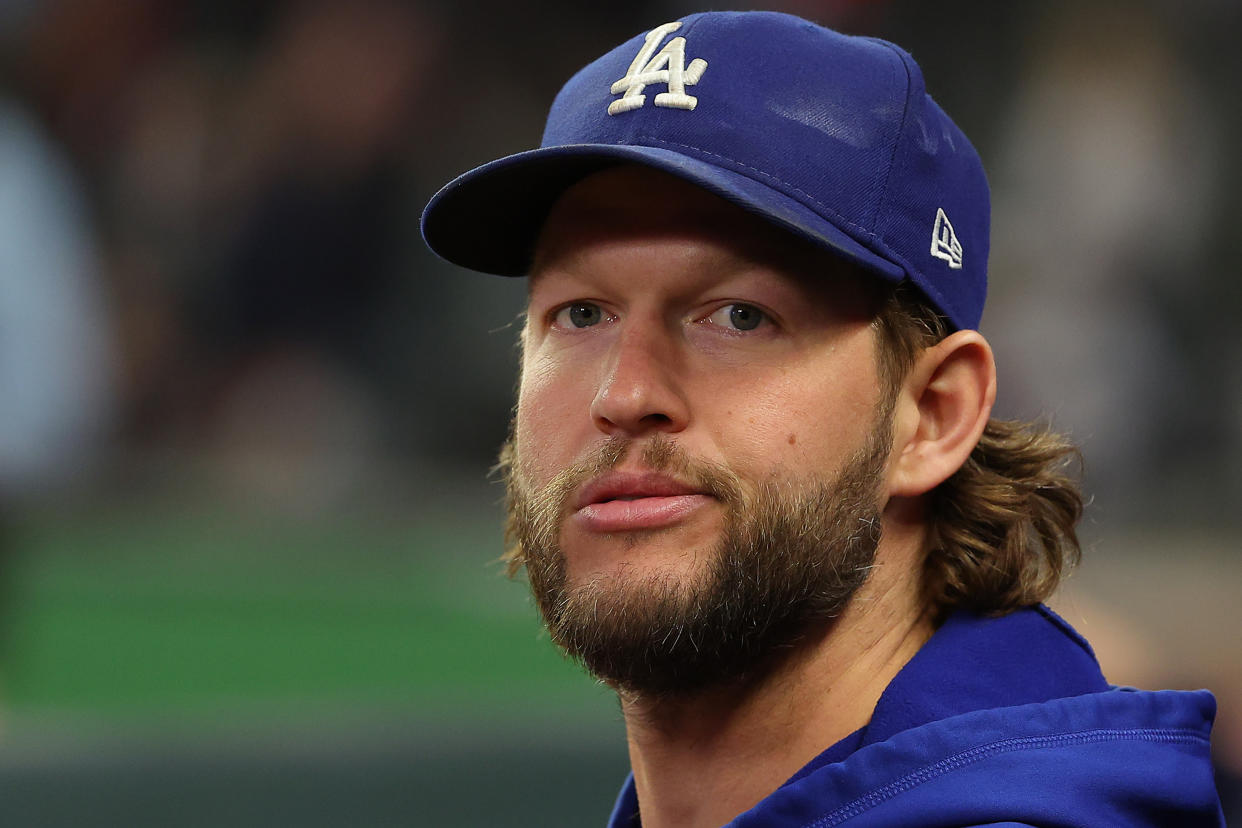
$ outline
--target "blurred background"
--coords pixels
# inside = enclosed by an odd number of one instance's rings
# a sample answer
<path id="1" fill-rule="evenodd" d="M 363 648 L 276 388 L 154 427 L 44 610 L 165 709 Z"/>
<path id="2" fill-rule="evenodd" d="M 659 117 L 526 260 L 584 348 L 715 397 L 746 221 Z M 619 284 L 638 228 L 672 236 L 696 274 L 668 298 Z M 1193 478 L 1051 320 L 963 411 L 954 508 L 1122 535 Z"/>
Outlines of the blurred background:
<path id="1" fill-rule="evenodd" d="M 628 37 L 700 8 L 678 1 L 613 4 L 431 1 L 0 0 L 0 801 L 13 825 L 602 825 L 627 766 L 616 702 L 552 650 L 521 585 L 500 575 L 500 487 L 487 474 L 508 423 L 523 284 L 455 270 L 424 250 L 416 226 L 423 203 L 448 178 L 487 159 L 536 145 L 551 97 L 575 69 Z M 1095 643 L 1110 679 L 1146 687 L 1211 687 L 1221 702 L 1216 744 L 1222 791 L 1236 820 L 1242 759 L 1242 351 L 1239 222 L 1230 194 L 1242 189 L 1241 5 L 1234 0 L 1049 1 L 800 0 L 768 4 L 853 33 L 880 35 L 906 46 L 922 64 L 930 91 L 978 145 L 994 191 L 992 293 L 983 326 L 1001 362 L 1001 414 L 1050 420 L 1084 445 L 1090 494 L 1085 561 L 1057 605 Z"/>

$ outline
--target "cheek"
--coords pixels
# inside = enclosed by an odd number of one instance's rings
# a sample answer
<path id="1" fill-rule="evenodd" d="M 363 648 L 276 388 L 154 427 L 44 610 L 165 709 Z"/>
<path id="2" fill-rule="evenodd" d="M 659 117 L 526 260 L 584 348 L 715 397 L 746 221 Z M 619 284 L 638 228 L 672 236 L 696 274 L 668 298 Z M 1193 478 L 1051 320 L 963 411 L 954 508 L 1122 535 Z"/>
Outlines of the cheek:
<path id="1" fill-rule="evenodd" d="M 589 413 L 593 390 L 585 379 L 586 372 L 567 371 L 548 360 L 524 362 L 515 415 L 514 429 L 522 472 L 532 482 L 541 485 L 576 459 L 576 446 L 580 448 L 581 438 L 580 432 L 590 427 Z"/>
<path id="2" fill-rule="evenodd" d="M 729 406 L 725 417 L 730 433 L 725 441 L 737 465 L 747 467 L 759 476 L 815 475 L 835 471 L 864 443 L 873 426 L 878 393 L 874 378 L 865 370 L 843 369 L 839 366 L 815 366 L 807 370 L 790 371 L 769 379 L 749 403 Z"/>

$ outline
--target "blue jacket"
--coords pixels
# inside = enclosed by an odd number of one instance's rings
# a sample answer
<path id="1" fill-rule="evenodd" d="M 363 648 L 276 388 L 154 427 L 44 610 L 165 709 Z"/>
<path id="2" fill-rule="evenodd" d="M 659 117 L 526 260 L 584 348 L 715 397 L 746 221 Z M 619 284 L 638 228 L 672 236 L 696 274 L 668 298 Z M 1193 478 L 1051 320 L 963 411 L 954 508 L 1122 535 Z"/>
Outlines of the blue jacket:
<path id="1" fill-rule="evenodd" d="M 960 613 L 951 617 L 887 686 L 868 724 L 828 749 L 768 797 L 729 824 L 738 828 L 825 828 L 842 824 L 851 828 L 964 828 L 968 826 L 1039 826 L 1043 828 L 1091 828 L 1107 826 L 1224 826 L 1209 756 L 1209 736 L 1216 703 L 1209 692 L 1148 692 L 1108 685 L 1088 644 L 1064 621 L 1042 605 L 995 619 Z M 610 828 L 638 826 L 636 797 L 632 774 L 617 800 Z"/>

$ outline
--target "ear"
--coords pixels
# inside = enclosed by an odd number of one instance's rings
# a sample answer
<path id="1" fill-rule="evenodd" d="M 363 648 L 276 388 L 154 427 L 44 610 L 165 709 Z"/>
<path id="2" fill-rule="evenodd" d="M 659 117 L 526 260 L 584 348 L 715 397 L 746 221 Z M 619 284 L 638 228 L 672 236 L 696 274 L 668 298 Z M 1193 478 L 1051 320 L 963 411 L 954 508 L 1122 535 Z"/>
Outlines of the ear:
<path id="1" fill-rule="evenodd" d="M 991 347 L 978 331 L 958 331 L 921 353 L 898 393 L 894 411 L 894 447 L 888 475 L 889 497 L 914 497 L 930 491 L 953 474 L 964 464 L 979 441 L 990 417 L 996 391 L 996 370 Z"/>

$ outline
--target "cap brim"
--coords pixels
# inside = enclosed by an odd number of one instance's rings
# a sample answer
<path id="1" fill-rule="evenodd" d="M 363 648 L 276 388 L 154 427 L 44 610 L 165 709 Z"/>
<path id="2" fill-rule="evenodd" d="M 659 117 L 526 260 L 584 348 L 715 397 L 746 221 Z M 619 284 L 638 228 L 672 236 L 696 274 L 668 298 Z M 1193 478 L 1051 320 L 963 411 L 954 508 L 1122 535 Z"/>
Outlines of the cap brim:
<path id="1" fill-rule="evenodd" d="M 455 264 L 480 272 L 509 276 L 526 276 L 540 229 L 555 201 L 564 191 L 589 174 L 617 164 L 635 163 L 667 172 L 711 191 L 744 209 L 894 282 L 906 278 L 903 268 L 878 255 L 806 205 L 763 182 L 671 150 L 633 145 L 586 144 L 541 148 L 499 159 L 463 174 L 442 188 L 430 201 L 422 214 L 421 229 L 428 246 L 439 256 Z"/>

